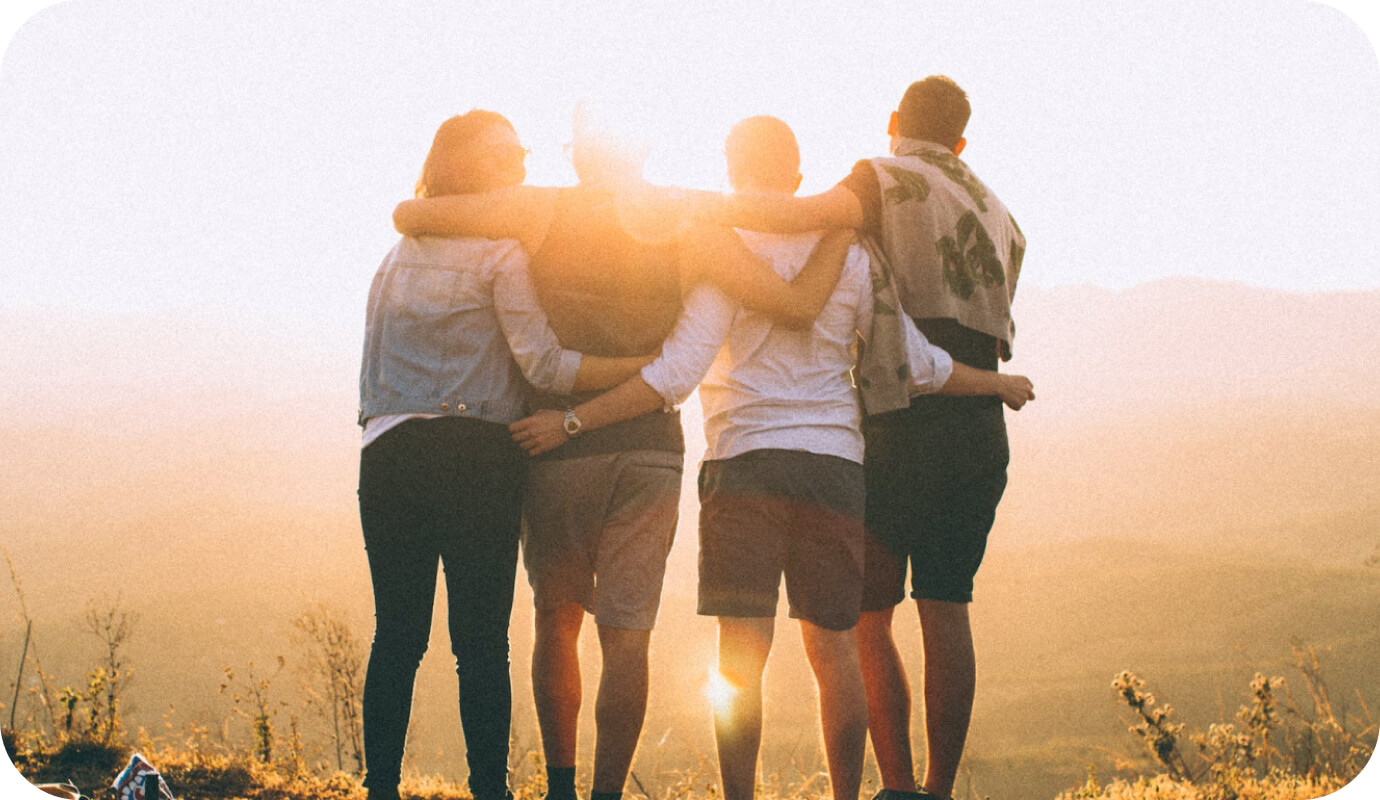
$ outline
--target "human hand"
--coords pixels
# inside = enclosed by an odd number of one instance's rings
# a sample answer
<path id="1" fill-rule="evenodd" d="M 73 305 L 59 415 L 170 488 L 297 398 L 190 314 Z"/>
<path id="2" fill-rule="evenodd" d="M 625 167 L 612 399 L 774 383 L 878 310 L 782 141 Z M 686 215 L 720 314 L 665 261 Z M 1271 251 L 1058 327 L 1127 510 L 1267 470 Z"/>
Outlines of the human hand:
<path id="1" fill-rule="evenodd" d="M 999 379 L 999 390 L 998 395 L 1007 406 L 1013 410 L 1020 410 L 1027 401 L 1035 399 L 1032 382 L 1024 376 L 1018 375 L 1000 374 Z"/>
<path id="2" fill-rule="evenodd" d="M 552 409 L 543 409 L 508 426 L 513 439 L 530 456 L 536 456 L 550 451 L 564 444 L 569 438 L 564 429 L 564 412 Z"/>

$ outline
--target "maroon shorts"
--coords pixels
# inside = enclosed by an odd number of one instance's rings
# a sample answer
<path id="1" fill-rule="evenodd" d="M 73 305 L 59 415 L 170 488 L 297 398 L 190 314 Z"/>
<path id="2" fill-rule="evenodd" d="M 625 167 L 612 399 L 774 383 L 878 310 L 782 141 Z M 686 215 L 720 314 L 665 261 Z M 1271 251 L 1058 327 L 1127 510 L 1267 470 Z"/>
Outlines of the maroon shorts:
<path id="1" fill-rule="evenodd" d="M 863 587 L 865 498 L 862 466 L 847 459 L 798 451 L 769 449 L 752 451 L 730 459 L 704 461 L 699 475 L 700 517 L 699 589 L 698 614 L 709 616 L 738 617 L 775 617 L 779 584 L 784 573 L 790 615 L 829 630 L 848 630 L 855 625 L 860 615 Z"/>

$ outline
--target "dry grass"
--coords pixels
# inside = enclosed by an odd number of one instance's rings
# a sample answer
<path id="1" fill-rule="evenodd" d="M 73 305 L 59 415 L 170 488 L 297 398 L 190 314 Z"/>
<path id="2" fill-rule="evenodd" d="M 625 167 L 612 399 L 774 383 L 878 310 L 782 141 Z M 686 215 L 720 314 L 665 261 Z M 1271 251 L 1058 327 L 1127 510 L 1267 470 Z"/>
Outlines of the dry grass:
<path id="1" fill-rule="evenodd" d="M 1308 709 L 1297 703 L 1286 679 L 1257 673 L 1234 722 L 1223 721 L 1209 726 L 1206 732 L 1185 733 L 1185 725 L 1173 720 L 1174 710 L 1147 691 L 1145 682 L 1127 670 L 1115 676 L 1111 687 L 1136 716 L 1127 730 L 1141 740 L 1152 761 L 1139 777 L 1100 784 L 1091 770 L 1085 784 L 1061 794 L 1057 800 L 1312 800 L 1334 792 L 1354 779 L 1369 761 L 1376 745 L 1377 726 L 1359 693 L 1357 710 L 1346 711 L 1334 703 L 1314 647 L 1293 643 L 1293 658 L 1308 691 Z"/>

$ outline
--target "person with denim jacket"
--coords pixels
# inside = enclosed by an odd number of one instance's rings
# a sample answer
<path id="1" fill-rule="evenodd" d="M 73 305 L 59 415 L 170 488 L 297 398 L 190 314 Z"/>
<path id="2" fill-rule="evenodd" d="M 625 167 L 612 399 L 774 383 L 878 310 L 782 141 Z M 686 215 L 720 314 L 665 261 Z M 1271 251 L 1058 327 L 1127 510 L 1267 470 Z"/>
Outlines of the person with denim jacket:
<path id="1" fill-rule="evenodd" d="M 449 630 L 459 683 L 459 706 L 469 769 L 469 787 L 476 800 L 512 797 L 506 785 L 511 699 L 507 634 L 514 593 L 521 497 L 527 458 L 509 437 L 507 425 L 525 414 L 531 390 L 566 391 L 614 385 L 648 360 L 594 358 L 561 348 L 534 296 L 523 248 L 512 240 L 404 237 L 394 246 L 375 275 L 369 295 L 361 375 L 359 421 L 364 429 L 359 488 L 360 515 L 374 593 L 376 625 L 367 671 L 362 707 L 368 800 L 396 800 L 416 671 L 428 644 L 438 561 L 444 566 Z M 494 112 L 476 110 L 447 120 L 437 133 L 417 187 L 417 197 L 432 197 L 487 190 L 520 183 L 525 178 L 524 151 L 509 121 Z"/>

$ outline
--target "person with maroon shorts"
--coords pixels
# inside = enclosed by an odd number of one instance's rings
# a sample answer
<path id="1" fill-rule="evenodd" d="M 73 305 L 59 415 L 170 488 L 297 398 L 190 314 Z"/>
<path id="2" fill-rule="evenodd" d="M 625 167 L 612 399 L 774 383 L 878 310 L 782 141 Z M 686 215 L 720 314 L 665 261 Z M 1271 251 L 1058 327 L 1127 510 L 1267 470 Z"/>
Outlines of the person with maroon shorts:
<path id="1" fill-rule="evenodd" d="M 858 632 L 860 657 L 868 695 L 870 733 L 887 797 L 951 797 L 968 730 L 975 685 L 975 661 L 968 612 L 973 583 L 1005 484 L 1008 449 L 1001 401 L 994 397 L 921 396 L 894 406 L 874 407 L 864 385 L 868 543 L 866 589 Z M 707 198 L 700 213 L 716 222 L 753 230 L 788 232 L 852 227 L 889 268 L 899 305 L 931 343 L 946 350 L 956 363 L 990 371 L 1010 356 L 1014 330 L 1009 313 L 1025 250 L 1025 239 L 1005 207 L 960 158 L 971 108 L 965 92 L 946 76 L 932 76 L 910 85 L 889 122 L 892 156 L 861 160 L 847 178 L 825 193 L 801 198 L 764 195 Z M 923 639 L 927 761 L 923 783 L 916 786 L 909 733 L 911 699 L 904 667 L 892 637 L 892 613 L 905 596 L 904 577 L 909 562 Z"/>

